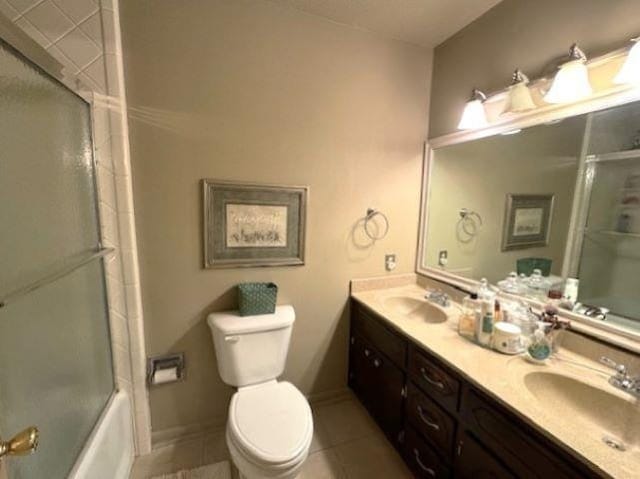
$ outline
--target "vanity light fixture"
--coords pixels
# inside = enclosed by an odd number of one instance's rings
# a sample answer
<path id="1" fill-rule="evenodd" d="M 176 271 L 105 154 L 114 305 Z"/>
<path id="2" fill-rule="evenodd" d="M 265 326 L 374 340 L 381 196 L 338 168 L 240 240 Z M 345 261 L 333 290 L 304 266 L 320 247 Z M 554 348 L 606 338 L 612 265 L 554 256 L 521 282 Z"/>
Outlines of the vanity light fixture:
<path id="1" fill-rule="evenodd" d="M 640 37 L 630 40 L 634 43 L 629 52 L 624 64 L 614 79 L 614 83 L 619 84 L 631 84 L 640 86 Z"/>
<path id="2" fill-rule="evenodd" d="M 585 98 L 592 94 L 593 90 L 589 81 L 588 70 L 586 64 L 587 57 L 577 44 L 573 44 L 570 49 L 569 54 L 569 61 L 561 65 L 555 76 L 551 87 L 544 98 L 546 102 L 555 104 L 575 102 Z"/>
<path id="3" fill-rule="evenodd" d="M 458 125 L 458 130 L 467 130 L 481 128 L 489 125 L 483 103 L 487 98 L 485 94 L 476 88 L 474 88 L 471 98 L 466 104 L 460 121 Z"/>
<path id="4" fill-rule="evenodd" d="M 505 107 L 501 115 L 512 113 L 517 113 L 535 109 L 536 107 L 528 87 L 529 79 L 520 69 L 516 69 L 512 76 L 512 82 L 509 89 Z"/>

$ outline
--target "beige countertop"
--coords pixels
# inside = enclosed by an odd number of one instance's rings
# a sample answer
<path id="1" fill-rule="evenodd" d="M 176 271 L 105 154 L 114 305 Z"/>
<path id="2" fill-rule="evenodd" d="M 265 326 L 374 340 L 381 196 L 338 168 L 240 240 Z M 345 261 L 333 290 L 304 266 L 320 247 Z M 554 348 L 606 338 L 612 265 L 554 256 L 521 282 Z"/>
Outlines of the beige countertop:
<path id="1" fill-rule="evenodd" d="M 442 323 L 431 323 L 401 313 L 388 298 L 407 297 L 424 301 L 425 290 L 415 283 L 386 289 L 352 292 L 353 298 L 382 317 L 394 328 L 441 359 L 468 380 L 498 400 L 559 445 L 573 451 L 596 469 L 616 478 L 640 478 L 640 400 L 607 384 L 612 372 L 602 365 L 575 351 L 585 350 L 584 343 L 578 348 L 564 347 L 564 343 L 586 341 L 569 332 L 557 356 L 544 365 L 530 363 L 522 356 L 508 356 L 481 347 L 457 334 L 457 317 L 461 307 L 453 301 L 448 309 L 433 305 L 447 313 L 448 319 Z M 546 382 L 538 383 L 536 372 L 547 373 L 569 385 L 569 390 L 555 388 Z M 606 434 L 624 442 L 628 449 L 623 452 L 607 447 L 601 439 Z"/>

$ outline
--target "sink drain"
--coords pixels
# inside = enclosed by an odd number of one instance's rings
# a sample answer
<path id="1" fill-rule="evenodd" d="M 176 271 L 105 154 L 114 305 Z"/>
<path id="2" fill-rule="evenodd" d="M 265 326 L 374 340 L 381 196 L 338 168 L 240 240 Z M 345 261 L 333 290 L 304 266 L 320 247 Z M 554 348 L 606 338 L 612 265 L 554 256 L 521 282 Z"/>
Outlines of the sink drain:
<path id="1" fill-rule="evenodd" d="M 622 452 L 626 451 L 626 447 L 624 443 L 616 439 L 609 436 L 604 436 L 603 435 L 602 440 L 605 444 L 611 448 Z"/>

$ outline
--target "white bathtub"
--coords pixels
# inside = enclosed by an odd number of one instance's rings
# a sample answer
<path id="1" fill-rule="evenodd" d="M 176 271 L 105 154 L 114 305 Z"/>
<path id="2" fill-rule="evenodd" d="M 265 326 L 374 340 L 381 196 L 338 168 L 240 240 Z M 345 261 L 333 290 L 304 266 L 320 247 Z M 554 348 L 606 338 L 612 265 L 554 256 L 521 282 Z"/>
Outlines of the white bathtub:
<path id="1" fill-rule="evenodd" d="M 131 411 L 129 398 L 124 391 L 119 391 L 112 396 L 87 442 L 74 467 L 70 473 L 67 479 L 128 479 L 130 474 L 134 456 L 134 448 Z"/>

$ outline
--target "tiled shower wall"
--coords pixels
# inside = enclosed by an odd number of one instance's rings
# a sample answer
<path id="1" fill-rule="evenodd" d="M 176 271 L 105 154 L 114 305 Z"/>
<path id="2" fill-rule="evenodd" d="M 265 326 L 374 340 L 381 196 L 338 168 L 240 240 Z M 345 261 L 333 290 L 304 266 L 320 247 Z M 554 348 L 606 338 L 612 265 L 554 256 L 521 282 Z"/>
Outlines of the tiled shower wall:
<path id="1" fill-rule="evenodd" d="M 94 136 L 97 170 L 99 206 L 104 246 L 115 247 L 116 253 L 105 259 L 115 377 L 118 388 L 127 390 L 132 402 L 137 454 L 147 454 L 151 447 L 149 406 L 145 381 L 145 352 L 132 194 L 121 43 L 117 0 L 0 0 L 0 12 L 32 38 L 63 66 L 64 82 L 75 91 L 93 102 Z"/>

